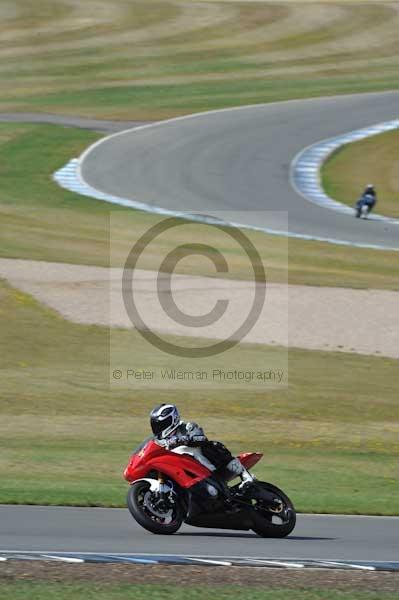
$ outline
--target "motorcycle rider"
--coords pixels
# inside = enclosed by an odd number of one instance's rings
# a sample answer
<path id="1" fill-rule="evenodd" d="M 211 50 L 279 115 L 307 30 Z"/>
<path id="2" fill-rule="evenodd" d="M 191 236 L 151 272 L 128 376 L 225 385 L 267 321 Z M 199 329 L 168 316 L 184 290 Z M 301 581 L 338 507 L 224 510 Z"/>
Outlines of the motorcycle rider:
<path id="1" fill-rule="evenodd" d="M 150 414 L 150 420 L 155 442 L 169 450 L 185 445 L 199 448 L 207 460 L 212 463 L 215 468 L 215 475 L 225 469 L 234 475 L 241 477 L 241 483 L 238 489 L 243 490 L 254 481 L 253 476 L 247 471 L 238 458 L 233 457 L 229 450 L 220 442 L 212 441 L 208 440 L 202 428 L 196 423 L 186 423 L 181 421 L 179 412 L 176 406 L 172 404 L 160 404 L 153 409 Z"/>
<path id="2" fill-rule="evenodd" d="M 377 194 L 375 188 L 373 184 L 368 184 L 365 189 L 363 193 L 357 203 L 357 208 L 359 209 L 364 203 L 368 205 L 369 207 L 369 213 L 373 209 L 377 201 Z"/>

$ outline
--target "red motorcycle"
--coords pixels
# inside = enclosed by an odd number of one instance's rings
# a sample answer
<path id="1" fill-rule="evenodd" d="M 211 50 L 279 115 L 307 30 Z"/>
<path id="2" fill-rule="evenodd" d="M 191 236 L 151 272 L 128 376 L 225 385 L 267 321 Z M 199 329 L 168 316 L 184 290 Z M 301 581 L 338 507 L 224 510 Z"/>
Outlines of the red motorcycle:
<path id="1" fill-rule="evenodd" d="M 137 448 L 124 472 L 124 477 L 130 484 L 127 499 L 129 511 L 138 523 L 148 531 L 158 534 L 172 534 L 178 531 L 183 522 L 198 527 L 244 530 L 252 530 L 262 537 L 271 537 L 280 538 L 289 535 L 295 527 L 296 513 L 293 504 L 285 494 L 274 485 L 256 480 L 240 489 L 239 483 L 228 487 L 228 481 L 235 477 L 228 472 L 214 472 L 214 467 L 202 454 L 199 448 L 184 446 L 169 450 L 159 445 L 151 438 Z M 263 454 L 257 453 L 243 453 L 238 457 L 246 469 L 250 469 L 262 458 Z"/>

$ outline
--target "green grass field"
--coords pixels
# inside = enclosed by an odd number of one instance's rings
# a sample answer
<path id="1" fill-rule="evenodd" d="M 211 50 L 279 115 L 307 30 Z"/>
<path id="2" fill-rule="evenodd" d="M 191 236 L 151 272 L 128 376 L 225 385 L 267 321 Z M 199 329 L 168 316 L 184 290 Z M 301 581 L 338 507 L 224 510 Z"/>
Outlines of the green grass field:
<path id="1" fill-rule="evenodd" d="M 170 586 L 154 585 L 103 584 L 99 585 L 87 583 L 76 584 L 19 582 L 1 584 L 2 600 L 25 600 L 26 596 L 31 600 L 79 600 L 83 599 L 92 600 L 167 600 L 171 593 Z M 312 588 L 307 588 L 295 590 L 282 587 L 268 589 L 243 587 L 238 590 L 241 600 L 398 600 L 399 594 L 392 592 L 378 592 L 354 591 L 350 590 L 340 591 Z M 173 586 L 173 597 L 177 600 L 184 600 L 188 598 L 192 600 L 202 600 L 216 597 L 221 600 L 229 600 L 237 594 L 237 587 L 229 586 L 222 586 L 183 587 Z"/>
<path id="2" fill-rule="evenodd" d="M 118 244 L 113 244 L 113 262 L 116 267 L 125 258 L 133 240 L 159 219 L 144 212 L 122 209 L 106 203 L 77 195 L 62 189 L 51 180 L 54 171 L 64 165 L 71 158 L 77 156 L 100 135 L 77 129 L 46 125 L 4 124 L 0 125 L 0 175 L 2 184 L 0 190 L 0 257 L 31 259 L 104 266 L 109 265 L 109 212 L 121 214 L 118 232 Z M 287 243 L 289 264 L 288 282 L 298 284 L 390 289 L 399 290 L 396 252 L 380 252 L 353 248 L 349 253 L 346 248 L 326 244 L 281 238 L 258 233 L 248 233 L 249 237 L 264 259 L 269 281 L 285 281 L 287 277 Z M 235 278 L 248 278 L 247 262 L 235 254 L 235 242 L 227 243 L 225 237 L 218 242 L 218 235 L 214 232 L 210 240 L 208 231 L 206 242 L 222 247 L 232 260 Z M 155 248 L 153 255 L 147 255 L 142 268 L 158 268 L 162 256 L 180 240 L 173 229 Z M 179 265 L 178 271 L 208 275 L 203 261 L 194 258 Z M 203 237 L 203 226 L 192 224 L 193 236 Z"/>
<path id="3" fill-rule="evenodd" d="M 395 5 L 383 2 L 283 2 L 216 1 L 196 3 L 189 0 L 111 0 L 104 2 L 90 0 L 77 4 L 68 0 L 36 0 L 33 4 L 27 0 L 2 0 L 0 8 L 0 31 L 4 43 L 0 48 L 0 111 L 38 111 L 126 119 L 155 119 L 221 107 L 343 93 L 398 89 L 399 47 Z"/>
<path id="4" fill-rule="evenodd" d="M 121 476 L 131 449 L 149 433 L 148 414 L 153 405 L 161 401 L 176 401 L 186 419 L 201 421 L 210 437 L 224 440 L 234 451 L 248 449 L 265 451 L 265 458 L 256 473 L 284 488 L 301 511 L 399 514 L 399 501 L 396 493 L 398 454 L 397 361 L 374 357 L 294 350 L 289 351 L 289 385 L 287 390 L 264 391 L 235 389 L 209 390 L 166 389 L 162 390 L 109 387 L 108 331 L 104 328 L 70 324 L 29 297 L 2 283 L 0 289 L 0 308 L 2 397 L 0 407 L 0 503 L 22 503 L 124 506 L 127 487 Z M 128 331 L 114 331 L 112 340 L 117 342 L 119 355 L 113 359 L 147 368 L 167 359 L 159 355 L 136 334 Z M 280 349 L 241 345 L 238 350 L 241 366 L 254 365 L 279 355 Z"/>
<path id="5" fill-rule="evenodd" d="M 333 154 L 323 167 L 322 174 L 323 185 L 328 194 L 341 202 L 353 206 L 360 196 L 367 183 L 372 182 L 376 187 L 378 195 L 378 202 L 375 211 L 384 215 L 399 218 L 399 133 L 396 129 L 358 142 L 346 145 Z"/>

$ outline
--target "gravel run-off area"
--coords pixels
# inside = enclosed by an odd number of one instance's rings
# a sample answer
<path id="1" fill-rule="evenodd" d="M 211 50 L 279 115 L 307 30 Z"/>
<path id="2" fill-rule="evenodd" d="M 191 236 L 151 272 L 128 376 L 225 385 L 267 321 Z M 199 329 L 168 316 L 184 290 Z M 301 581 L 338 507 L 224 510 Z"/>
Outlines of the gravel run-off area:
<path id="1" fill-rule="evenodd" d="M 266 299 L 256 324 L 243 340 L 250 343 L 271 344 L 317 350 L 340 351 L 399 358 L 399 329 L 398 292 L 389 291 L 287 285 L 268 283 L 266 287 Z M 126 328 L 132 327 L 132 322 L 126 311 L 122 295 L 122 269 L 40 262 L 12 259 L 0 259 L 0 277 L 6 279 L 11 286 L 31 295 L 72 322 Z M 167 315 L 159 300 L 159 296 L 167 297 L 167 290 L 162 291 L 163 277 L 160 282 L 161 294 L 157 290 L 157 272 L 138 270 L 134 273 L 132 291 L 138 311 L 146 325 L 159 332 L 184 336 L 222 339 L 231 334 L 242 321 L 253 301 L 255 284 L 251 282 L 183 275 L 173 275 L 171 281 L 173 297 L 179 309 L 185 314 L 200 315 L 208 313 L 220 298 L 229 300 L 224 315 L 213 324 L 197 327 L 178 323 L 173 317 Z"/>

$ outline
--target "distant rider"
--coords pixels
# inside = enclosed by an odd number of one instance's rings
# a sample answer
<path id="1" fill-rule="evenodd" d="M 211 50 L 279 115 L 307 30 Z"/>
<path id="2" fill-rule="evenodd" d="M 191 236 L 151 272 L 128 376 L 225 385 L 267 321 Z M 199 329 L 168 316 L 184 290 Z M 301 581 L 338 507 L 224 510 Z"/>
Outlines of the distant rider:
<path id="1" fill-rule="evenodd" d="M 365 204 L 370 207 L 369 208 L 369 212 L 371 212 L 375 205 L 377 201 L 377 196 L 375 188 L 373 184 L 368 184 L 365 189 L 362 195 L 358 201 L 357 204 L 357 208 L 360 208 L 361 205 Z"/>
<path id="2" fill-rule="evenodd" d="M 238 458 L 233 457 L 229 450 L 220 442 L 210 441 L 206 436 L 202 428 L 195 423 L 186 423 L 180 420 L 180 416 L 177 407 L 172 404 L 162 404 L 155 407 L 150 414 L 150 422 L 156 443 L 164 447 L 169 450 L 182 446 L 188 446 L 200 448 L 203 455 L 207 460 L 213 464 L 216 470 L 221 472 L 225 469 L 234 475 L 241 477 L 242 481 L 239 487 L 242 489 L 249 485 L 254 480 L 252 475 L 247 471 Z"/>

